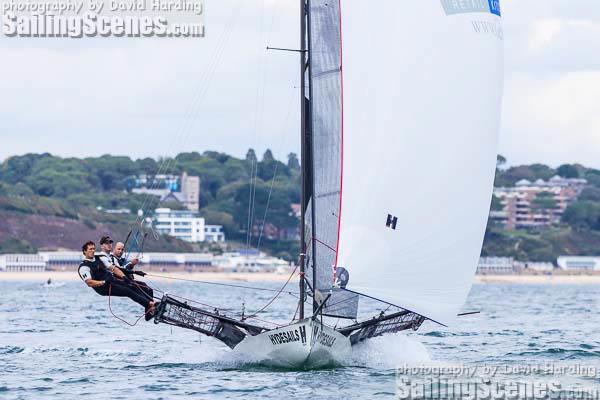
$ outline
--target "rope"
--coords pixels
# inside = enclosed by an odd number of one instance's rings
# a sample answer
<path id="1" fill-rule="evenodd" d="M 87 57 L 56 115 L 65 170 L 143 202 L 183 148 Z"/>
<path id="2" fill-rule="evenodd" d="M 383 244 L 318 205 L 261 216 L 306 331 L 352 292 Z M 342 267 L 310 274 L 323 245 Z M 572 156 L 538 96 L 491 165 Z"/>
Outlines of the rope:
<path id="1" fill-rule="evenodd" d="M 296 266 L 290 275 L 285 283 L 272 299 L 264 306 L 260 309 L 252 314 L 248 317 L 247 318 L 255 317 L 257 314 L 263 311 L 273 303 L 281 294 L 287 285 L 288 285 L 295 273 L 298 268 L 298 266 Z"/>
<path id="2" fill-rule="evenodd" d="M 132 327 L 137 325 L 138 322 L 144 317 L 145 317 L 148 312 L 150 312 L 150 307 L 146 312 L 136 319 L 134 323 L 133 324 L 118 316 L 113 312 L 111 304 L 111 300 L 112 284 L 109 284 L 109 288 L 108 293 L 109 291 L 108 297 L 108 301 L 109 309 L 111 313 L 115 318 L 128 325 Z"/>
<path id="3" fill-rule="evenodd" d="M 241 285 L 230 284 L 214 282 L 198 280 L 182 278 L 171 277 L 162 275 L 158 275 L 146 273 L 147 277 L 148 276 L 165 279 L 173 280 L 190 282 L 199 283 L 210 285 L 239 288 L 246 289 L 250 289 L 260 291 L 281 292 L 282 289 L 276 290 L 278 289 L 272 289 Z M 292 273 L 292 274 L 288 279 L 287 283 L 290 281 L 292 276 L 295 272 L 297 268 L 297 266 Z M 285 292 L 293 295 L 298 293 L 293 292 Z"/>

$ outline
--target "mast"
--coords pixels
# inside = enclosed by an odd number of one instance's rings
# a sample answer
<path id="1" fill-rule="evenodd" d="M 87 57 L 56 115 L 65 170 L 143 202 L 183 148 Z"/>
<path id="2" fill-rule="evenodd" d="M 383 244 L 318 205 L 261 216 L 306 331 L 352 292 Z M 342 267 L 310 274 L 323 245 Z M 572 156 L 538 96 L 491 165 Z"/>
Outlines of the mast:
<path id="1" fill-rule="evenodd" d="M 311 0 L 306 0 L 306 8 L 305 8 L 308 33 L 307 37 L 308 47 L 307 67 L 310 72 L 308 76 L 309 97 L 308 108 L 311 123 L 309 132 L 310 136 L 311 156 L 311 164 L 306 166 L 310 169 L 311 183 L 311 194 L 313 199 L 311 209 L 311 225 L 312 223 L 311 232 L 310 245 L 312 246 L 313 262 L 312 274 L 313 307 L 313 313 L 315 313 L 319 307 L 316 299 L 317 281 L 317 262 L 316 242 L 314 238 L 317 233 L 315 224 L 316 218 L 315 210 L 316 206 L 315 196 L 316 194 L 315 188 L 314 161 L 315 149 L 314 145 L 312 120 L 313 116 L 313 86 L 311 60 L 311 56 L 310 51 L 312 50 L 311 29 Z"/>
<path id="2" fill-rule="evenodd" d="M 300 82 L 301 104 L 301 200 L 301 233 L 300 237 L 301 243 L 300 266 L 300 283 L 299 318 L 304 319 L 304 302 L 306 285 L 304 275 L 305 271 L 306 253 L 307 250 L 305 238 L 305 220 L 306 194 L 305 192 L 307 175 L 305 170 L 309 167 L 307 162 L 306 151 L 307 130 L 305 86 L 305 78 L 307 66 L 306 55 L 306 0 L 300 0 L 300 58 L 301 66 L 300 70 L 301 74 Z"/>

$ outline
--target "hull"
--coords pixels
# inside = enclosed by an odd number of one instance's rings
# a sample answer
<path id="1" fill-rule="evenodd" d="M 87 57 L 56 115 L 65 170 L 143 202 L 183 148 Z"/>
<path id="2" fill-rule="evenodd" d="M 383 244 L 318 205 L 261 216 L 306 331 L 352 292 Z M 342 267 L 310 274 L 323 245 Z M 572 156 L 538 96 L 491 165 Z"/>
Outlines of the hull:
<path id="1" fill-rule="evenodd" d="M 270 365 L 287 368 L 318 368 L 337 363 L 350 354 L 351 346 L 349 338 L 343 335 L 319 321 L 308 318 L 292 324 L 253 336 L 248 336 L 234 348 L 234 352 L 238 353 L 257 361 L 266 363 Z"/>

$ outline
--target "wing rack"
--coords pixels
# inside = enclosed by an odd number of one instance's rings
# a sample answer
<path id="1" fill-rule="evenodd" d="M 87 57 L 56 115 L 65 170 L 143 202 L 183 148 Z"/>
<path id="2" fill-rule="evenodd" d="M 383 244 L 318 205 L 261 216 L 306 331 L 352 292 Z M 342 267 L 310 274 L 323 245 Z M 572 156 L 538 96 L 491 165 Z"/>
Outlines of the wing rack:
<path id="1" fill-rule="evenodd" d="M 189 305 L 165 294 L 157 308 L 154 319 L 155 324 L 162 323 L 196 331 L 206 335 L 214 337 L 224 343 L 232 349 L 248 335 L 254 336 L 269 329 L 249 324 L 220 314 L 217 308 L 213 312 Z"/>
<path id="2" fill-rule="evenodd" d="M 397 332 L 409 329 L 417 330 L 426 318 L 413 312 L 406 310 L 388 315 L 381 315 L 370 320 L 359 323 L 338 329 L 338 332 L 350 337 L 351 344 L 354 345 L 367 339 L 383 335 L 383 334 Z"/>

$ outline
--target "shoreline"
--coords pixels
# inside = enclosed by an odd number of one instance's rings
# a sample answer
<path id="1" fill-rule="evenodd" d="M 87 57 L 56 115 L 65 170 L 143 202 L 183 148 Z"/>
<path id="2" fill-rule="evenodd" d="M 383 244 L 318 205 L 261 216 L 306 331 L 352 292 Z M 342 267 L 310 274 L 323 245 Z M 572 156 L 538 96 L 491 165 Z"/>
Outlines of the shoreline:
<path id="1" fill-rule="evenodd" d="M 289 277 L 289 273 L 269 273 L 259 272 L 255 273 L 245 272 L 234 273 L 228 272 L 194 272 L 190 273 L 186 272 L 156 272 L 150 271 L 148 277 L 149 279 L 159 281 L 194 280 L 219 281 L 264 282 L 285 282 Z M 0 282 L 6 281 L 15 282 L 19 281 L 32 282 L 46 282 L 49 278 L 56 282 L 75 281 L 81 280 L 76 271 L 43 271 L 41 272 L 0 272 Z M 296 276 L 290 281 L 297 281 Z"/>
<path id="2" fill-rule="evenodd" d="M 474 283 L 479 284 L 511 284 L 538 285 L 542 284 L 549 285 L 600 285 L 600 275 L 569 275 L 565 274 L 545 275 L 524 275 L 476 275 L 474 278 Z"/>
<path id="3" fill-rule="evenodd" d="M 148 279 L 160 281 L 194 280 L 217 281 L 266 282 L 285 282 L 289 277 L 289 273 L 241 272 L 234 273 L 230 272 L 151 272 Z M 562 275 L 475 275 L 473 284 L 524 284 L 570 285 L 600 285 L 600 275 Z M 49 278 L 56 282 L 76 281 L 80 279 L 76 271 L 44 271 L 42 272 L 0 272 L 0 282 L 6 281 L 11 282 L 23 281 L 28 282 L 45 282 Z M 298 276 L 291 278 L 291 282 L 297 282 Z"/>

